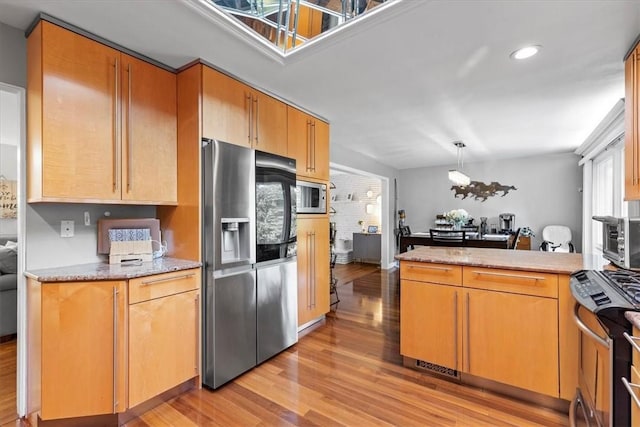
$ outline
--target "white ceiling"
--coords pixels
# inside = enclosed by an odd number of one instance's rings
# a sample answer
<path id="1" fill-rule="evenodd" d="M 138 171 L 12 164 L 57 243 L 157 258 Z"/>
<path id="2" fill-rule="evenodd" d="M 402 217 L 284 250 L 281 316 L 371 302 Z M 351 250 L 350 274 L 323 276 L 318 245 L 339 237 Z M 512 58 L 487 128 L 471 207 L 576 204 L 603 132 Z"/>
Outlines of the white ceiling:
<path id="1" fill-rule="evenodd" d="M 467 145 L 463 155 L 466 162 L 572 151 L 580 145 L 624 93 L 624 56 L 640 32 L 640 1 L 574 1 L 402 0 L 379 13 L 366 14 L 355 23 L 280 60 L 266 53 L 217 20 L 204 16 L 195 6 L 198 0 L 0 0 L 0 21 L 25 30 L 40 10 L 176 68 L 199 57 L 245 80 L 324 117 L 331 122 L 331 144 L 344 146 L 397 169 L 456 163 L 456 150 L 451 141 L 462 139 Z M 544 46 L 540 54 L 530 59 L 516 62 L 508 57 L 514 49 L 531 43 Z"/>

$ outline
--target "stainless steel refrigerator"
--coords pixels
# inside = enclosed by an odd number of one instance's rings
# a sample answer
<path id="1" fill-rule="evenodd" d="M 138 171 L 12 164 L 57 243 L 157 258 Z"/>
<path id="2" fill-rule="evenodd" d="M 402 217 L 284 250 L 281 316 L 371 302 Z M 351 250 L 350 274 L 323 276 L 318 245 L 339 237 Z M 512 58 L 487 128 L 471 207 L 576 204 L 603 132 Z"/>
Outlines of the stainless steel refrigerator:
<path id="1" fill-rule="evenodd" d="M 256 216 L 256 189 L 266 188 L 256 181 L 256 157 L 261 158 L 255 150 L 215 140 L 203 140 L 203 255 L 205 263 L 205 273 L 203 279 L 203 384 L 211 388 L 217 388 L 291 345 L 297 341 L 297 269 L 295 254 L 295 214 L 295 203 L 293 209 L 286 203 L 292 191 L 287 184 L 286 193 L 270 188 L 267 193 L 261 192 L 258 205 L 269 207 L 267 216 L 261 209 Z M 256 238 L 256 230 L 271 232 L 259 240 L 272 248 L 276 241 L 280 248 L 278 257 L 257 261 L 255 249 L 263 247 Z M 283 224 L 280 237 L 276 239 L 276 224 Z M 287 237 L 286 242 L 280 242 L 282 237 Z M 291 229 L 293 223 L 293 241 Z"/>

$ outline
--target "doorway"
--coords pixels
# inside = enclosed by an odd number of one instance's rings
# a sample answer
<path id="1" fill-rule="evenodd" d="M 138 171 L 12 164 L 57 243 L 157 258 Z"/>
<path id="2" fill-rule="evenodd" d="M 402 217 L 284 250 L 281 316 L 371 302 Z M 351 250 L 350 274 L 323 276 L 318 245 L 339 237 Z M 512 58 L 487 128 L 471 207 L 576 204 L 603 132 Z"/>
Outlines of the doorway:
<path id="1" fill-rule="evenodd" d="M 331 185 L 329 205 L 330 209 L 330 221 L 335 224 L 335 235 L 334 248 L 336 255 L 336 264 L 347 264 L 353 262 L 363 262 L 376 264 L 385 269 L 390 268 L 392 263 L 389 240 L 390 233 L 389 214 L 389 187 L 387 178 L 331 163 L 330 174 Z"/>
<path id="2" fill-rule="evenodd" d="M 24 354 L 24 336 L 21 332 L 24 302 L 25 301 L 23 268 L 25 256 L 24 239 L 24 213 L 25 201 L 24 194 L 25 184 L 24 180 L 25 160 L 24 156 L 25 114 L 25 89 L 6 84 L 0 83 L 0 258 L 0 335 L 0 424 L 14 420 L 18 417 L 18 378 L 26 378 L 19 373 L 24 367 L 20 360 L 19 354 Z"/>

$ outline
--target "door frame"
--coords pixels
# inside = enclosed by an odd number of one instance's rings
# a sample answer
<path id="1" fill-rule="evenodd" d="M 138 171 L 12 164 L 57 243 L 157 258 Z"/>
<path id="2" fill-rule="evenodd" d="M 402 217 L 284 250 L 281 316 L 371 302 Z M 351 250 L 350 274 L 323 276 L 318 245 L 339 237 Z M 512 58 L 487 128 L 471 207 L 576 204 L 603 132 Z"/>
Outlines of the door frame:
<path id="1" fill-rule="evenodd" d="M 18 244 L 17 287 L 17 348 L 16 361 L 17 365 L 16 380 L 16 410 L 19 417 L 26 417 L 27 368 L 26 309 L 26 279 L 24 275 L 26 256 L 26 139 L 26 92 L 24 88 L 0 82 L 0 91 L 11 93 L 18 96 L 20 124 L 19 129 L 19 140 L 17 152 L 18 185 L 17 194 L 18 209 L 17 228 Z"/>

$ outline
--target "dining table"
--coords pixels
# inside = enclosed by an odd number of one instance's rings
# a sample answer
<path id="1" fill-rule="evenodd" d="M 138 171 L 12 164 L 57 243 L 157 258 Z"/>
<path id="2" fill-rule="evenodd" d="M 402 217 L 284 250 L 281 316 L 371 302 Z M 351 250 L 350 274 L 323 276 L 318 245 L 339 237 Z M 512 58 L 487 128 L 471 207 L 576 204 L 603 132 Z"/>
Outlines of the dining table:
<path id="1" fill-rule="evenodd" d="M 461 246 L 483 248 L 488 248 L 509 249 L 512 236 L 509 234 L 487 234 L 481 235 L 477 233 L 466 234 L 464 242 L 453 242 L 447 243 L 447 246 Z M 399 243 L 399 253 L 407 252 L 409 248 L 413 249 L 414 246 L 442 246 L 442 244 L 432 240 L 429 232 L 415 232 L 405 236 L 400 236 Z"/>

